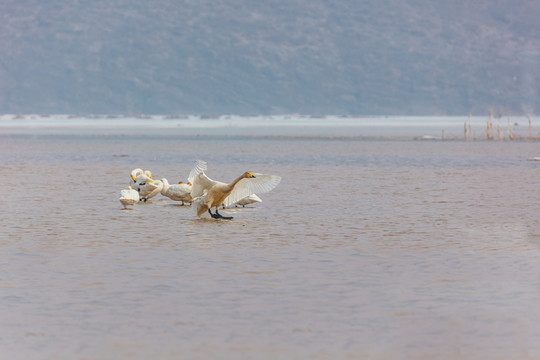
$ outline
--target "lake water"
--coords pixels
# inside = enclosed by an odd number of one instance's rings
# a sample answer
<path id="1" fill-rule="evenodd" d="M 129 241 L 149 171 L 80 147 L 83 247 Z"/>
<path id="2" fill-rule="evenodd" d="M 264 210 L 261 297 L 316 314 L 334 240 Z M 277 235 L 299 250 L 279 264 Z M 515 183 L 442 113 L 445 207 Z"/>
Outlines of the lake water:
<path id="1" fill-rule="evenodd" d="M 496 359 L 540 359 L 540 247 L 539 162 L 527 160 L 540 154 L 540 143 L 532 141 L 421 141 L 410 138 L 411 134 L 425 135 L 427 129 L 409 128 L 406 139 L 391 137 L 360 137 L 365 131 L 388 133 L 389 129 L 337 127 L 297 128 L 272 127 L 271 137 L 265 128 L 162 128 L 150 126 L 131 131 L 127 123 L 117 127 L 7 125 L 0 123 L 0 170 L 4 177 L 0 209 L 0 359 Z M 264 202 L 243 208 L 222 210 L 234 220 L 198 220 L 189 206 L 181 206 L 160 195 L 129 210 L 122 210 L 118 193 L 129 184 L 129 172 L 136 167 L 152 170 L 155 179 L 165 177 L 171 182 L 184 181 L 196 159 L 207 160 L 209 177 L 229 182 L 245 171 L 282 175 L 282 182 L 274 191 L 260 195 Z"/>

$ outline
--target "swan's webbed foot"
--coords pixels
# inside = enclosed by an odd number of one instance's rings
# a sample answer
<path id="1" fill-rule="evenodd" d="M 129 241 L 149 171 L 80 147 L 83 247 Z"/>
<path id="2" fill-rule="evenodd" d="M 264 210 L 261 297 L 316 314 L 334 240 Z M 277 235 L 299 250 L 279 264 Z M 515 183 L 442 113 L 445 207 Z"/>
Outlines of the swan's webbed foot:
<path id="1" fill-rule="evenodd" d="M 223 219 L 230 220 L 234 218 L 231 216 L 222 216 L 222 215 L 218 213 L 217 208 L 216 211 L 216 215 L 220 216 L 218 217 Z"/>
<path id="2" fill-rule="evenodd" d="M 233 217 L 229 217 L 223 216 L 216 210 L 216 212 L 214 213 L 211 212 L 210 209 L 208 211 L 212 218 L 219 219 L 224 219 L 229 220 L 233 219 Z"/>

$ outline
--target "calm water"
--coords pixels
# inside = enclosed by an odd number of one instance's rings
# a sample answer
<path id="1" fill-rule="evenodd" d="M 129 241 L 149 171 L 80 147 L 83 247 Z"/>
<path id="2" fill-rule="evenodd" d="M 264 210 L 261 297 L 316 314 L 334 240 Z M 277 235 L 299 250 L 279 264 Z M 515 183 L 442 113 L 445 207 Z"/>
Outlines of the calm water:
<path id="1" fill-rule="evenodd" d="M 83 133 L 72 135 L 0 135 L 0 170 L 4 177 L 0 209 L 0 359 L 358 359 L 540 359 L 540 285 L 539 162 L 527 161 L 530 156 L 540 156 L 539 142 L 493 142 L 300 139 L 218 136 L 91 135 Z M 189 206 L 179 206 L 163 196 L 125 211 L 118 200 L 120 190 L 128 185 L 130 170 L 136 167 L 153 170 L 154 177 L 183 182 L 196 158 L 208 161 L 210 178 L 227 181 L 246 171 L 280 174 L 284 179 L 274 191 L 261 195 L 262 204 L 222 212 L 234 215 L 233 221 L 198 220 Z"/>

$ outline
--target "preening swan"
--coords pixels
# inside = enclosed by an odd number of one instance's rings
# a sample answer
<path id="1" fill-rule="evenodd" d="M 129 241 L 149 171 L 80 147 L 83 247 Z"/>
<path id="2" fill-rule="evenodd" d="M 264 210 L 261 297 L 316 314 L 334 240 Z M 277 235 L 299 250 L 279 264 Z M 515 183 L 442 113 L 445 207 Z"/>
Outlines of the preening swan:
<path id="1" fill-rule="evenodd" d="M 135 189 L 133 190 L 138 190 L 137 177 L 142 174 L 144 174 L 143 170 L 139 168 L 138 168 L 131 170 L 131 175 L 130 186 Z"/>
<path id="2" fill-rule="evenodd" d="M 163 187 L 161 191 L 161 194 L 175 201 L 181 201 L 183 206 L 185 202 L 190 204 L 194 201 L 191 196 L 191 191 L 192 187 L 190 184 L 186 184 L 182 183 L 170 185 L 167 179 L 164 178 L 160 180 L 163 183 Z"/>
<path id="3" fill-rule="evenodd" d="M 133 182 L 135 182 L 138 175 L 140 175 L 144 173 L 144 171 L 142 169 L 138 168 L 131 170 L 131 178 Z"/>
<path id="4" fill-rule="evenodd" d="M 200 197 L 196 203 L 197 216 L 201 216 L 207 211 L 214 218 L 232 219 L 232 217 L 225 217 L 218 213 L 219 206 L 229 206 L 252 194 L 268 192 L 277 186 L 281 180 L 281 176 L 273 175 L 253 174 L 247 171 L 229 184 L 213 180 L 207 177 L 202 169 L 195 177 L 194 175 L 192 190 L 191 194 L 192 198 Z M 210 212 L 212 208 L 216 209 L 214 213 Z"/>
<path id="5" fill-rule="evenodd" d="M 138 186 L 137 179 L 138 176 L 143 174 L 152 179 L 152 175 L 151 171 L 148 170 L 144 171 L 142 169 L 138 168 L 131 170 L 131 178 L 130 185 L 134 190 L 138 190 Z"/>
<path id="6" fill-rule="evenodd" d="M 136 182 L 138 186 L 139 195 L 141 200 L 145 202 L 149 199 L 160 193 L 163 187 L 162 181 L 158 180 L 153 180 L 145 174 L 142 174 L 137 177 Z"/>
<path id="7" fill-rule="evenodd" d="M 133 205 L 139 202 L 139 193 L 130 186 L 126 189 L 121 190 L 119 200 L 126 209 L 129 205 Z"/>

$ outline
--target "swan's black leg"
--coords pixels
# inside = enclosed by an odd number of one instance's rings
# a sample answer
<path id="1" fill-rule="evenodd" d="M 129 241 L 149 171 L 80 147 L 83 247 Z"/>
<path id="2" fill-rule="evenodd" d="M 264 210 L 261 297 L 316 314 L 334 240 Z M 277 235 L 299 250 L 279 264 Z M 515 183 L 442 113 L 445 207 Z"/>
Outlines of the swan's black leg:
<path id="1" fill-rule="evenodd" d="M 216 208 L 216 212 L 214 214 L 208 209 L 209 214 L 213 217 L 211 218 L 220 219 L 224 219 L 229 220 L 234 218 L 232 217 L 227 217 L 223 216 L 219 213 L 217 209 Z"/>
<path id="2" fill-rule="evenodd" d="M 216 212 L 215 216 L 216 215 L 220 218 L 228 220 L 233 219 L 233 217 L 227 217 L 223 216 L 220 214 L 219 213 L 217 209 L 216 208 Z"/>

